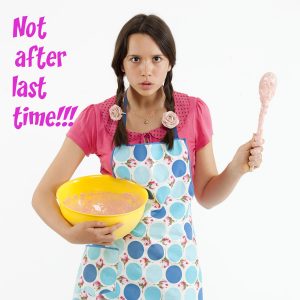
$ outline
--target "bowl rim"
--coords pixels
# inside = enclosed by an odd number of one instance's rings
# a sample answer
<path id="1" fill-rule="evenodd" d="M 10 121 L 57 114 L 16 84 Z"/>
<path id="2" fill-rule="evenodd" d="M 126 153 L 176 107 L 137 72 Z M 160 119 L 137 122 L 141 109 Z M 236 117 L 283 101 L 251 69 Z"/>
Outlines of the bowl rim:
<path id="1" fill-rule="evenodd" d="M 139 210 L 144 206 L 146 206 L 147 202 L 149 201 L 149 197 L 148 190 L 144 187 L 135 182 L 125 179 L 121 178 L 117 178 L 111 175 L 107 174 L 91 174 L 93 175 L 89 175 L 77 177 L 73 179 L 69 180 L 66 181 L 59 186 L 56 191 L 56 200 L 58 203 L 59 207 L 63 206 L 63 208 L 81 215 L 90 216 L 94 217 L 109 218 L 119 216 L 125 216 Z M 96 178 L 99 177 L 105 177 L 127 182 L 127 183 L 135 185 L 139 187 L 144 190 L 148 196 L 144 203 L 142 203 L 139 207 L 134 210 L 124 213 L 120 214 L 100 215 L 99 215 L 84 213 L 78 211 L 70 208 L 65 205 L 63 201 L 59 201 L 58 198 L 58 194 L 60 189 L 65 185 L 70 184 L 77 181 L 81 179 L 90 178 Z"/>

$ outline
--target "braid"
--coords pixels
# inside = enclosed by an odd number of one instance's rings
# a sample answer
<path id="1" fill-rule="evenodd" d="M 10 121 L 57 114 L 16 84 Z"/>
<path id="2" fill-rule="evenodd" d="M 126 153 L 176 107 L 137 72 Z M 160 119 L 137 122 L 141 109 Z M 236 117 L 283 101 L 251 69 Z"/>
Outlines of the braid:
<path id="1" fill-rule="evenodd" d="M 167 74 L 164 85 L 164 92 L 166 97 L 165 102 L 165 108 L 168 110 L 166 111 L 171 111 L 175 112 L 174 98 L 173 95 L 173 87 L 171 82 L 172 80 L 172 70 L 170 70 Z M 168 146 L 168 148 L 169 150 L 173 148 L 174 140 L 174 136 L 173 129 L 167 129 L 167 132 L 165 136 L 162 141 L 166 143 Z"/>
<path id="2" fill-rule="evenodd" d="M 123 144 L 128 144 L 128 139 L 126 129 L 123 123 L 123 119 L 121 118 L 118 122 L 116 131 L 114 137 L 115 146 L 117 147 L 122 145 Z M 120 74 L 117 78 L 118 85 L 116 97 L 116 104 L 121 107 L 122 111 L 123 109 L 123 98 L 125 94 L 125 89 L 123 77 L 123 74 Z"/>

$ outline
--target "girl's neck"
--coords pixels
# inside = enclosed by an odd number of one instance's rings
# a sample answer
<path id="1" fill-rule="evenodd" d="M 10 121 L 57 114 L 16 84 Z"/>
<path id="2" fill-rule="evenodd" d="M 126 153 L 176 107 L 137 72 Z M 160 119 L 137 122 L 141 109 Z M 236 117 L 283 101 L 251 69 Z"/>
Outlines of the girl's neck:
<path id="1" fill-rule="evenodd" d="M 129 105 L 132 109 L 136 111 L 138 110 L 142 111 L 147 110 L 159 109 L 164 107 L 165 95 L 163 91 L 163 86 L 152 95 L 148 96 L 143 96 L 138 93 L 130 86 L 129 87 L 127 91 L 127 96 L 129 104 Z"/>

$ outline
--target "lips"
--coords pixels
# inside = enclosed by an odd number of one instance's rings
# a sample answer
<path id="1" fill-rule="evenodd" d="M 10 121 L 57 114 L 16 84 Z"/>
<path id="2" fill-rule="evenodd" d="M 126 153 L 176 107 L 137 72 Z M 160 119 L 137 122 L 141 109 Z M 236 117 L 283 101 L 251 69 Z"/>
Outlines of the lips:
<path id="1" fill-rule="evenodd" d="M 148 81 L 145 81 L 139 84 L 146 85 L 150 85 L 154 84 Z"/>

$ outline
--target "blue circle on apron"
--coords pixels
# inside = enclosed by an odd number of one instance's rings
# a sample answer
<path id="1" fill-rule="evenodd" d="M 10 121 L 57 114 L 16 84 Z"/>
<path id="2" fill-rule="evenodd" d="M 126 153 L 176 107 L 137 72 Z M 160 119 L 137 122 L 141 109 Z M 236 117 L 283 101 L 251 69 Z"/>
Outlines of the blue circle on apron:
<path id="1" fill-rule="evenodd" d="M 130 180 L 130 172 L 128 168 L 129 167 L 123 166 L 118 166 L 115 170 L 116 177 L 124 179 Z"/>
<path id="2" fill-rule="evenodd" d="M 151 216 L 155 218 L 159 219 L 163 218 L 166 214 L 166 210 L 163 206 L 161 209 L 153 210 L 151 212 Z"/>
<path id="3" fill-rule="evenodd" d="M 152 260 L 158 260 L 162 259 L 164 255 L 164 251 L 163 247 L 159 244 L 152 244 L 149 248 L 147 253 L 149 258 Z"/>
<path id="4" fill-rule="evenodd" d="M 150 149 L 152 157 L 155 160 L 160 160 L 163 156 L 163 150 L 161 144 L 152 144 L 151 147 L 151 151 Z"/>
<path id="5" fill-rule="evenodd" d="M 196 290 L 193 288 L 190 288 L 186 289 L 186 290 L 184 294 L 184 300 L 198 299 L 197 298 Z"/>
<path id="6" fill-rule="evenodd" d="M 161 292 L 159 288 L 154 286 L 150 286 L 145 289 L 145 300 L 160 300 L 161 298 Z"/>
<path id="7" fill-rule="evenodd" d="M 92 287 L 88 286 L 85 286 L 83 290 L 85 292 L 89 295 L 89 296 L 94 297 L 96 296 L 96 292 L 95 291 Z"/>
<path id="8" fill-rule="evenodd" d="M 180 267 L 175 265 L 167 268 L 166 273 L 167 280 L 172 283 L 177 283 L 181 280 L 182 276 L 182 272 Z"/>
<path id="9" fill-rule="evenodd" d="M 129 263 L 126 268 L 126 272 L 127 276 L 130 280 L 137 280 L 141 278 L 142 274 L 142 269 L 140 265 L 136 263 Z"/>
<path id="10" fill-rule="evenodd" d="M 115 270 L 113 268 L 109 267 L 104 267 L 100 272 L 100 281 L 105 285 L 110 285 L 114 284 L 117 278 L 117 274 Z"/>
<path id="11" fill-rule="evenodd" d="M 135 259 L 139 259 L 143 255 L 144 251 L 144 247 L 143 244 L 137 241 L 134 241 L 130 242 L 127 249 L 128 251 L 129 256 Z"/>
<path id="12" fill-rule="evenodd" d="M 146 278 L 148 282 L 153 283 L 157 283 L 162 279 L 162 275 L 163 275 L 161 266 L 157 264 L 149 264 L 146 270 Z"/>
<path id="13" fill-rule="evenodd" d="M 120 286 L 117 281 L 115 287 L 117 288 L 113 291 L 110 291 L 105 293 L 105 298 L 110 299 L 114 299 L 118 298 L 121 288 L 120 290 Z M 99 293 L 102 294 L 102 292 Z"/>
<path id="14" fill-rule="evenodd" d="M 143 145 L 138 144 L 136 145 L 135 146 L 133 151 L 134 157 L 135 159 L 139 161 L 144 161 L 147 156 L 147 148 Z"/>
<path id="15" fill-rule="evenodd" d="M 146 227 L 144 223 L 140 222 L 141 223 L 138 223 L 136 227 L 131 231 L 131 234 L 137 237 L 140 237 L 144 236 L 144 235 L 146 231 Z"/>
<path id="16" fill-rule="evenodd" d="M 178 198 L 182 197 L 185 192 L 185 187 L 186 189 L 184 182 L 182 181 L 177 181 L 174 185 L 171 191 L 171 195 L 176 198 L 178 199 Z"/>
<path id="17" fill-rule="evenodd" d="M 166 228 L 167 230 L 165 223 L 160 223 L 156 222 L 158 223 L 153 223 L 150 225 L 149 232 L 149 236 L 154 239 L 159 240 L 160 240 L 164 237 L 166 233 Z"/>
<path id="18" fill-rule="evenodd" d="M 119 252 L 118 250 L 110 249 L 103 249 L 103 257 L 106 263 L 113 264 L 117 263 L 118 262 Z"/>
<path id="19" fill-rule="evenodd" d="M 131 284 L 127 284 L 124 289 L 124 295 L 127 300 L 135 300 L 139 299 L 141 292 L 139 286 L 129 283 Z"/>
<path id="20" fill-rule="evenodd" d="M 170 300 L 181 299 L 181 293 L 179 289 L 174 287 L 169 288 L 167 291 L 166 291 L 164 300 Z"/>
<path id="21" fill-rule="evenodd" d="M 194 266 L 189 266 L 186 270 L 185 275 L 186 281 L 190 284 L 194 284 L 196 282 L 197 278 L 197 268 Z"/>
<path id="22" fill-rule="evenodd" d="M 177 244 L 174 244 L 170 246 L 167 251 L 167 255 L 170 261 L 171 260 L 173 262 L 177 262 L 181 259 L 183 252 L 182 246 Z"/>
<path id="23" fill-rule="evenodd" d="M 169 227 L 169 235 L 172 240 L 176 240 L 181 239 L 184 234 L 184 232 L 181 224 L 176 223 L 174 224 L 173 225 Z"/>
<path id="24" fill-rule="evenodd" d="M 172 216 L 176 219 L 180 219 L 184 216 L 185 212 L 185 205 L 183 203 L 179 202 L 174 202 L 170 207 L 170 212 Z"/>
<path id="25" fill-rule="evenodd" d="M 185 249 L 185 256 L 187 260 L 191 262 L 195 262 L 195 261 L 197 258 L 197 250 L 194 244 L 192 244 L 188 246 Z"/>
<path id="26" fill-rule="evenodd" d="M 119 253 L 123 252 L 125 247 L 125 241 L 121 238 L 119 239 L 118 239 L 114 241 L 112 246 L 117 248 L 119 249 Z"/>
<path id="27" fill-rule="evenodd" d="M 192 180 L 189 185 L 188 192 L 192 198 L 194 195 L 194 188 Z"/>
<path id="28" fill-rule="evenodd" d="M 95 266 L 93 264 L 90 264 L 86 265 L 83 271 L 83 277 L 85 281 L 89 282 L 93 282 L 96 278 L 97 274 L 97 270 Z"/>
<path id="29" fill-rule="evenodd" d="M 130 148 L 125 145 L 121 145 L 120 147 L 116 147 L 114 150 L 114 152 L 113 156 L 116 161 L 121 162 L 125 162 L 129 159 L 130 155 Z"/>
<path id="30" fill-rule="evenodd" d="M 170 193 L 171 190 L 169 186 L 162 186 L 159 188 L 158 189 L 156 193 L 156 198 L 160 204 L 164 203 L 167 197 Z"/>
<path id="31" fill-rule="evenodd" d="M 159 163 L 157 164 L 155 164 L 153 168 L 153 176 L 155 180 L 159 183 L 161 183 L 167 180 L 169 176 L 169 171 L 166 165 Z"/>
<path id="32" fill-rule="evenodd" d="M 179 177 L 183 176 L 186 172 L 186 163 L 182 160 L 177 160 L 173 163 L 172 167 L 172 171 L 175 177 Z"/>
<path id="33" fill-rule="evenodd" d="M 142 185 L 146 185 L 148 182 L 150 178 L 150 171 L 147 167 L 143 166 L 139 166 L 135 168 L 134 173 L 134 178 L 135 182 L 136 182 Z"/>
<path id="34" fill-rule="evenodd" d="M 92 246 L 87 246 L 87 255 L 89 259 L 94 260 L 98 259 L 98 258 L 100 255 L 100 249 L 102 248 L 98 247 Z"/>
<path id="35" fill-rule="evenodd" d="M 188 239 L 191 240 L 192 240 L 192 228 L 190 223 L 185 223 L 184 228 L 185 231 Z"/>
<path id="36" fill-rule="evenodd" d="M 198 300 L 203 300 L 203 295 L 202 288 L 200 288 L 198 292 Z"/>
<path id="37" fill-rule="evenodd" d="M 170 155 L 175 156 L 176 156 L 180 155 L 182 151 L 182 147 L 181 142 L 179 139 L 174 139 L 174 141 L 173 148 L 170 150 L 167 149 L 167 151 Z"/>

